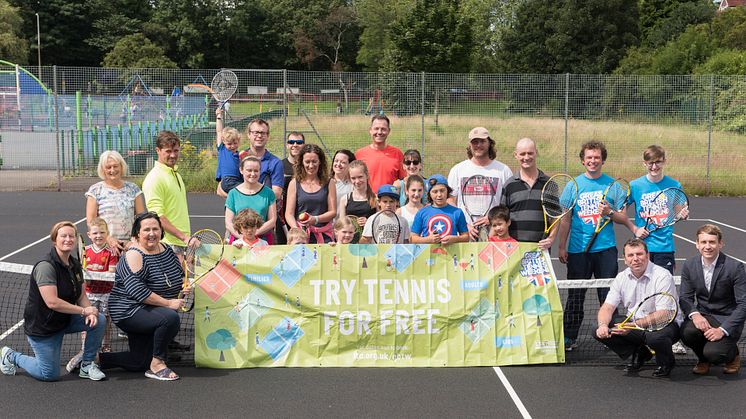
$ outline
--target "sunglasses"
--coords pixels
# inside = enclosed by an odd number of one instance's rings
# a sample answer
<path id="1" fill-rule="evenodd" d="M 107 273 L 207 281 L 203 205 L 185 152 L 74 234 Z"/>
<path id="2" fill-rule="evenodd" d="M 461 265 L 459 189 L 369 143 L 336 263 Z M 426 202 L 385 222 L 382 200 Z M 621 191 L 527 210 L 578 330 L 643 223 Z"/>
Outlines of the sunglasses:
<path id="1" fill-rule="evenodd" d="M 418 165 L 420 164 L 420 160 L 405 160 L 403 161 L 404 165 Z"/>
<path id="2" fill-rule="evenodd" d="M 292 145 L 300 145 L 304 144 L 304 140 L 287 140 L 287 144 Z"/>

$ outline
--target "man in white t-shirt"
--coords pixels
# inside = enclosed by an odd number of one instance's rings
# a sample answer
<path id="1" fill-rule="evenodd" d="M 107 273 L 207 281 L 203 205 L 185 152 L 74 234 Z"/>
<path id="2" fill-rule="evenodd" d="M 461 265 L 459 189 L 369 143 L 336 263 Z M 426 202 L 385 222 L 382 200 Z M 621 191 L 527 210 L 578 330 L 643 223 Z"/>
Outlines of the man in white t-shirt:
<path id="1" fill-rule="evenodd" d="M 495 140 L 491 139 L 488 130 L 483 127 L 475 127 L 468 133 L 469 145 L 467 149 L 467 159 L 455 165 L 448 174 L 448 185 L 454 190 L 448 200 L 450 204 L 458 207 L 467 214 L 461 198 L 462 187 L 471 176 L 480 175 L 489 178 L 496 193 L 492 202 L 494 207 L 500 204 L 503 186 L 511 179 L 513 174 L 510 168 L 504 164 L 496 160 Z M 475 238 L 479 235 L 476 227 L 489 224 L 486 215 L 474 221 L 472 226 L 472 219 L 468 217 L 470 235 Z"/>

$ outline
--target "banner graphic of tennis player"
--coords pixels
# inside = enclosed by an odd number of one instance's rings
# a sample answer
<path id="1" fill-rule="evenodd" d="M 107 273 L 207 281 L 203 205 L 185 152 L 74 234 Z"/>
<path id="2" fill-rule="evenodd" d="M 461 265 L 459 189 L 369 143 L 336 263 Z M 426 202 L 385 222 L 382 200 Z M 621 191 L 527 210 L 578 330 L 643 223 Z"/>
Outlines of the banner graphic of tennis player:
<path id="1" fill-rule="evenodd" d="M 195 324 L 195 357 L 198 366 L 218 368 L 269 367 L 392 367 L 489 366 L 564 362 L 562 307 L 548 253 L 538 250 L 533 243 L 464 243 L 444 247 L 437 245 L 317 245 L 271 246 L 237 249 L 228 245 L 220 264 L 196 285 Z"/>

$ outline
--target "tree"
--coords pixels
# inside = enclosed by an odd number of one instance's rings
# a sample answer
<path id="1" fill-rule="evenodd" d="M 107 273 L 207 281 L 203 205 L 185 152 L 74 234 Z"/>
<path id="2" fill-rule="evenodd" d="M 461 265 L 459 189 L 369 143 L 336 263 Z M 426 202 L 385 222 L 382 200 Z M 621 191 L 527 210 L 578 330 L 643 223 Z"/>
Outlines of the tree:
<path id="1" fill-rule="evenodd" d="M 661 47 L 684 31 L 688 25 L 709 22 L 715 15 L 716 8 L 711 1 L 695 0 L 640 0 L 640 7 L 641 46 L 652 48 Z"/>
<path id="2" fill-rule="evenodd" d="M 507 72 L 542 73 L 565 73 L 590 74 L 609 73 L 616 68 L 628 47 L 639 44 L 639 32 L 637 2 L 625 0 L 612 0 L 591 2 L 579 0 L 561 0 L 550 2 L 535 0 L 527 0 L 518 6 L 514 25 L 504 35 L 502 48 L 498 55 L 501 70 Z"/>
<path id="3" fill-rule="evenodd" d="M 209 334 L 206 338 L 206 343 L 209 348 L 220 351 L 219 360 L 221 362 L 225 362 L 224 351 L 229 350 L 236 346 L 237 342 L 235 338 L 232 336 L 231 332 L 226 329 L 219 329 Z"/>
<path id="4" fill-rule="evenodd" d="M 166 57 L 162 48 L 156 45 L 141 33 L 137 33 L 132 35 L 128 35 L 122 38 L 115 44 L 113 49 L 105 56 L 102 65 L 105 67 L 130 68 L 177 68 L 176 63 Z"/>
<path id="5" fill-rule="evenodd" d="M 322 19 L 309 31 L 300 28 L 295 31 L 295 50 L 302 64 L 306 64 L 309 68 L 313 68 L 313 64 L 319 59 L 325 62 L 322 68 L 338 71 L 349 68 L 354 62 L 355 54 L 357 50 L 357 42 L 359 35 L 359 30 L 354 10 L 349 6 L 334 6 L 326 17 Z"/>
<path id="6" fill-rule="evenodd" d="M 391 26 L 398 16 L 402 16 L 408 14 L 414 5 L 414 0 L 355 0 L 353 4 L 360 25 L 362 29 L 359 40 L 359 47 L 356 60 L 367 71 L 378 71 L 384 61 L 385 53 L 393 48 L 391 33 Z"/>
<path id="7" fill-rule="evenodd" d="M 117 41 L 127 35 L 142 32 L 143 23 L 149 20 L 153 11 L 148 0 L 89 0 L 89 6 L 94 16 L 92 24 L 93 30 L 86 43 L 104 53 L 112 49 Z"/>
<path id="8" fill-rule="evenodd" d="M 19 9 L 10 5 L 6 0 L 0 0 L 0 57 L 8 61 L 21 64 L 27 63 L 28 53 L 28 43 L 22 36 L 22 29 L 23 21 L 19 13 Z"/>
<path id="9" fill-rule="evenodd" d="M 391 27 L 391 40 L 394 48 L 388 52 L 393 59 L 390 63 L 394 67 L 383 69 L 409 72 L 418 71 L 450 73 L 469 72 L 473 40 L 471 29 L 472 22 L 469 16 L 461 14 L 461 0 L 417 0 L 411 12 L 401 17 Z"/>
<path id="10" fill-rule="evenodd" d="M 518 7 L 524 0 L 465 0 L 461 13 L 470 15 L 473 25 L 474 46 L 472 52 L 472 72 L 491 73 L 497 71 L 498 65 L 498 51 L 502 48 L 504 35 L 512 26 L 515 22 L 515 13 Z"/>

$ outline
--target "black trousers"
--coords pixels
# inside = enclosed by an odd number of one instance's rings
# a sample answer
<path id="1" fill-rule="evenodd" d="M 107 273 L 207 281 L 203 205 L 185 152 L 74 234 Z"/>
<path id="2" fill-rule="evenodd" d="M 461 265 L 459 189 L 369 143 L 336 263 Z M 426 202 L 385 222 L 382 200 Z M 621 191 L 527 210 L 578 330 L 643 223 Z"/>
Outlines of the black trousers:
<path id="1" fill-rule="evenodd" d="M 712 342 L 706 339 L 703 332 L 698 329 L 691 320 L 687 319 L 683 325 L 681 339 L 683 343 L 694 351 L 700 362 L 705 362 L 713 364 L 723 364 L 732 361 L 738 353 L 737 341 L 734 337 L 726 336 L 719 340 Z M 720 323 L 717 319 L 709 315 L 704 315 L 712 327 L 719 327 Z"/>
<path id="2" fill-rule="evenodd" d="M 645 344 L 655 352 L 656 363 L 658 366 L 671 367 L 675 366 L 675 358 L 672 350 L 672 346 L 679 338 L 679 334 L 680 328 L 676 322 L 673 322 L 661 330 L 653 332 L 649 332 L 637 330 L 631 330 L 627 335 L 613 335 L 609 338 L 605 339 L 598 338 L 594 332 L 594 338 L 608 347 L 623 359 L 626 359 Z"/>
<path id="3" fill-rule="evenodd" d="M 176 311 L 165 307 L 158 307 L 146 305 L 129 318 L 116 323 L 124 331 L 128 333 L 129 352 L 105 353 L 100 353 L 101 368 L 105 369 L 119 367 L 129 371 L 139 372 L 148 370 L 153 357 L 166 361 L 168 345 L 178 333 L 180 326 L 180 319 Z"/>

